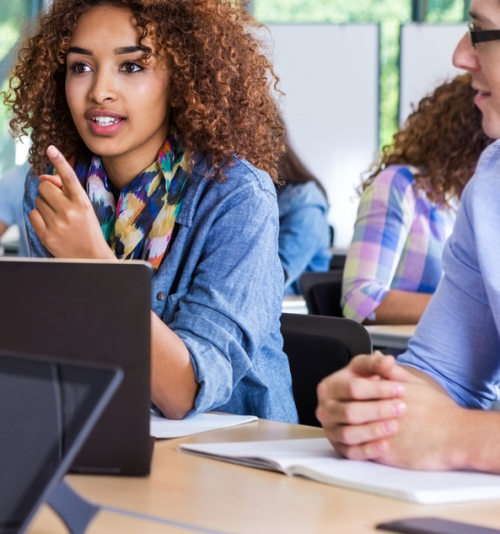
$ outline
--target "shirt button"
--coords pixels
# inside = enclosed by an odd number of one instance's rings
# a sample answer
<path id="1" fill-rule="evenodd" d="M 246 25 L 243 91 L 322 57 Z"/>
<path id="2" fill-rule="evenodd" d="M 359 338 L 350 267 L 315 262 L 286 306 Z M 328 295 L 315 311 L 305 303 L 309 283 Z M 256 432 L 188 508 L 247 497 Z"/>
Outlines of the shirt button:
<path id="1" fill-rule="evenodd" d="M 157 295 L 157 300 L 161 301 L 165 300 L 166 296 L 167 295 L 163 292 L 159 292 Z"/>

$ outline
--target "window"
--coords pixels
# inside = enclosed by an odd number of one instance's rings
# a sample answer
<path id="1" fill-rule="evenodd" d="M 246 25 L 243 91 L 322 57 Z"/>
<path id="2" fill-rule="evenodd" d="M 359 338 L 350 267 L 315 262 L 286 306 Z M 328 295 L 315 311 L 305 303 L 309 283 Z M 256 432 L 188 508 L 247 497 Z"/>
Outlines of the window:
<path id="1" fill-rule="evenodd" d="M 381 98 L 380 121 L 380 141 L 382 145 L 389 143 L 397 128 L 399 88 L 399 25 L 415 19 L 415 12 L 412 17 L 412 0 L 254 0 L 254 14 L 257 20 L 266 23 L 300 23 L 323 22 L 341 23 L 354 22 L 379 22 L 381 26 L 381 49 L 380 82 Z M 413 0 L 413 7 L 416 12 L 417 5 L 424 14 L 426 22 L 434 23 L 441 22 L 460 22 L 464 17 L 464 10 L 468 11 L 468 1 L 464 7 L 464 0 Z M 335 53 L 347 53 L 341 49 Z"/>
<path id="2" fill-rule="evenodd" d="M 5 90 L 7 86 L 7 77 L 15 57 L 16 50 L 23 28 L 28 20 L 33 8 L 37 8 L 38 3 L 31 0 L 0 0 L 0 85 L 2 90 Z M 0 99 L 0 176 L 7 170 L 15 165 L 16 161 L 16 145 L 12 137 L 8 132 L 8 125 L 9 117 L 3 104 L 3 99 Z M 18 163 L 23 156 L 22 145 L 17 151 L 18 155 L 17 159 Z"/>

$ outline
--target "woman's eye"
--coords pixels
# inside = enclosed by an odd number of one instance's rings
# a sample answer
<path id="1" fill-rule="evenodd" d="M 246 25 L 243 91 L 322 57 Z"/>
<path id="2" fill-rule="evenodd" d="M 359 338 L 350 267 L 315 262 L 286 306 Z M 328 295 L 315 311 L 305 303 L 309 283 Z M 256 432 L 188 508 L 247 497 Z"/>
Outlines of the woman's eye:
<path id="1" fill-rule="evenodd" d="M 84 63 L 76 63 L 71 66 L 71 70 L 75 73 L 78 74 L 82 74 L 88 72 L 91 70 L 89 66 Z"/>
<path id="2" fill-rule="evenodd" d="M 139 72 L 143 70 L 143 67 L 135 63 L 129 62 L 122 64 L 122 70 L 126 72 L 127 73 L 135 73 Z"/>

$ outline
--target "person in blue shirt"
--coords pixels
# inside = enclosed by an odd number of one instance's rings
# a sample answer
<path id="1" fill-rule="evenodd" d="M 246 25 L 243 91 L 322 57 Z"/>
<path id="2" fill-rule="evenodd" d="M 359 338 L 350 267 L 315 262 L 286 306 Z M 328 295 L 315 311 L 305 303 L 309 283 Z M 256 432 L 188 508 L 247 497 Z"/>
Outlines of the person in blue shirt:
<path id="1" fill-rule="evenodd" d="M 488 410 L 499 397 L 500 375 L 500 106 L 500 4 L 495 0 L 472 0 L 470 13 L 472 20 L 471 31 L 459 43 L 454 55 L 454 66 L 469 71 L 477 95 L 474 100 L 483 114 L 483 129 L 488 136 L 497 140 L 485 150 L 478 164 L 475 175 L 466 187 L 453 233 L 446 245 L 443 260 L 444 277 L 423 316 L 408 350 L 397 359 L 379 354 L 358 356 L 344 369 L 323 381 L 318 388 L 319 403 L 317 415 L 335 449 L 349 458 L 375 460 L 386 464 L 417 469 L 470 469 L 500 473 L 500 413 Z"/>
<path id="2" fill-rule="evenodd" d="M 281 158 L 279 168 L 280 181 L 285 185 L 277 186 L 280 229 L 279 234 L 279 253 L 285 277 L 285 295 L 299 295 L 300 291 L 298 283 L 298 279 L 302 273 L 311 271 L 316 272 L 328 271 L 331 259 L 329 248 L 330 240 L 328 220 L 328 203 L 326 191 L 319 180 L 307 169 L 289 143 L 287 141 L 285 154 Z"/>
<path id="3" fill-rule="evenodd" d="M 23 214 L 23 200 L 25 179 L 29 168 L 26 163 L 22 165 L 14 167 L 6 172 L 0 179 L 0 236 L 2 236 L 10 226 L 17 225 L 19 229 L 19 241 L 18 256 L 24 257 L 29 256 L 27 237 Z"/>
<path id="4" fill-rule="evenodd" d="M 278 211 L 274 181 L 278 181 L 277 160 L 282 148 L 283 127 L 269 90 L 272 67 L 248 29 L 254 22 L 244 5 L 217 0 L 210 2 L 147 0 L 54 0 L 40 21 L 34 35 L 25 43 L 6 100 L 15 114 L 10 126 L 19 133 L 30 128 L 33 142 L 30 162 L 34 168 L 27 180 L 24 206 L 32 256 L 111 260 L 141 259 L 150 263 L 153 272 L 152 313 L 152 401 L 166 417 L 178 419 L 210 409 L 296 423 L 297 415 L 292 393 L 290 371 L 280 331 L 283 276 L 278 254 Z"/>

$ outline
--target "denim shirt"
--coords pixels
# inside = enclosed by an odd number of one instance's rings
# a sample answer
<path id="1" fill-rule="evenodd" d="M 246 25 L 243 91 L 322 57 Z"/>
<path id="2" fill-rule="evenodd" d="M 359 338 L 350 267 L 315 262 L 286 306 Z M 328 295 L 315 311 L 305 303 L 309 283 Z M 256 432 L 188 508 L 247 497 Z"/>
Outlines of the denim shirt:
<path id="1" fill-rule="evenodd" d="M 297 422 L 297 414 L 292 393 L 288 360 L 282 349 L 283 341 L 280 331 L 280 320 L 283 290 L 283 274 L 278 255 L 278 213 L 275 189 L 268 175 L 243 160 L 235 160 L 234 166 L 226 172 L 227 179 L 222 183 L 203 178 L 207 167 L 204 158 L 198 158 L 176 221 L 173 244 L 153 280 L 152 295 L 152 309 L 184 342 L 189 351 L 199 389 L 193 410 L 188 415 L 214 410 L 229 413 L 255 415 L 262 418 L 293 423 Z M 32 174 L 27 180 L 24 207 L 32 257 L 50 257 L 33 230 L 27 216 L 33 209 L 39 183 L 38 177 Z"/>
<path id="2" fill-rule="evenodd" d="M 283 188 L 278 188 L 278 201 L 280 226 L 279 239 L 279 254 L 285 275 L 285 295 L 299 295 L 298 277 L 304 272 L 323 272 L 328 271 L 331 259 L 329 251 L 329 228 L 327 219 L 328 209 L 328 202 L 321 190 L 312 180 L 311 181 L 303 184 L 295 184 L 289 183 Z"/>

